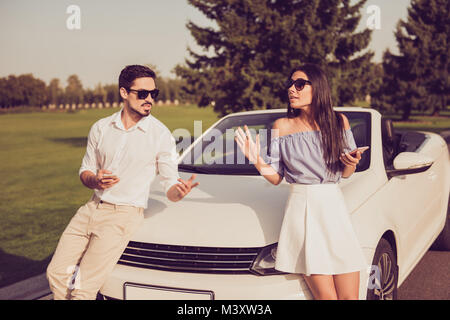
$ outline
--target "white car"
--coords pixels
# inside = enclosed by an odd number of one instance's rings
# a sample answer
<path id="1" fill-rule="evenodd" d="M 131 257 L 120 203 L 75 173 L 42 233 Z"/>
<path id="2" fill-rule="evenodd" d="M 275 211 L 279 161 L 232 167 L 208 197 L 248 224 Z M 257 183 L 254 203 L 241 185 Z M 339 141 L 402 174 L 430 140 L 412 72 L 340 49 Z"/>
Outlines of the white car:
<path id="1" fill-rule="evenodd" d="M 263 155 L 266 151 L 272 125 L 275 120 L 286 115 L 286 109 L 234 113 L 219 120 L 183 152 L 179 160 L 180 175 L 184 180 L 196 172 L 199 185 L 182 201 L 175 203 L 168 201 L 159 182 L 153 183 L 143 225 L 136 232 L 112 273 L 100 292 L 104 299 L 217 299 L 221 300 L 314 299 L 301 275 L 282 273 L 274 269 L 277 243 L 289 191 L 288 184 L 284 181 L 278 186 L 271 185 L 250 165 L 235 144 L 233 133 L 236 128 L 245 124 L 254 132 L 260 131 Z M 427 132 L 394 132 L 391 121 L 382 119 L 380 113 L 371 109 L 355 107 L 334 108 L 345 114 L 349 120 L 357 146 L 371 146 L 364 154 L 355 172 L 349 179 L 342 179 L 340 183 L 351 217 L 352 223 L 368 262 L 372 264 L 367 271 L 360 273 L 360 299 L 395 299 L 398 288 L 441 233 L 448 239 L 447 213 L 450 185 L 450 163 L 447 145 L 440 135 Z"/>

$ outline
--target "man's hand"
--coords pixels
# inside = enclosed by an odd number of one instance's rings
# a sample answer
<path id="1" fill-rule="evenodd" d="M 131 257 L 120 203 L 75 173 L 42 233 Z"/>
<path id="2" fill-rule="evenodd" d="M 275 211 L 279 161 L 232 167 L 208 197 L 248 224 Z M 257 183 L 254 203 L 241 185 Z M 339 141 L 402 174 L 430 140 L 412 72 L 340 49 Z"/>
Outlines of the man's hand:
<path id="1" fill-rule="evenodd" d="M 181 183 L 172 186 L 167 193 L 167 195 L 168 199 L 174 202 L 178 201 L 184 198 L 192 189 L 193 188 L 199 185 L 199 182 L 193 183 L 194 179 L 196 178 L 196 174 L 194 174 L 186 181 L 181 178 L 177 180 Z"/>
<path id="2" fill-rule="evenodd" d="M 102 190 L 110 188 L 119 182 L 121 180 L 117 176 L 113 175 L 109 176 L 104 176 L 112 174 L 112 172 L 107 170 L 101 169 L 95 174 L 89 171 L 84 171 L 80 176 L 82 183 L 87 187 L 91 189 L 95 189 Z"/>
<path id="3" fill-rule="evenodd" d="M 96 178 L 98 187 L 98 189 L 105 189 L 110 188 L 119 182 L 120 180 L 117 176 L 113 175 L 112 176 L 112 172 L 107 170 L 102 169 L 97 172 Z"/>

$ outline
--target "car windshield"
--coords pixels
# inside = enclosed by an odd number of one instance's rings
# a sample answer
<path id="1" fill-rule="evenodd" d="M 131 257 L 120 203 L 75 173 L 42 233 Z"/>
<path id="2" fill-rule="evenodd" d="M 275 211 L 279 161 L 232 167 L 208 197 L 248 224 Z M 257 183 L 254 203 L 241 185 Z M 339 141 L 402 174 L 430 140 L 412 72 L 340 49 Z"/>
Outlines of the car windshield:
<path id="1" fill-rule="evenodd" d="M 197 140 L 190 150 L 184 153 L 179 163 L 179 170 L 183 172 L 188 172 L 210 174 L 241 175 L 260 175 L 256 169 L 246 158 L 237 145 L 234 139 L 237 128 L 247 125 L 255 142 L 257 133 L 260 137 L 261 155 L 266 162 L 272 134 L 272 128 L 274 121 L 279 118 L 286 117 L 286 112 L 261 113 L 238 115 L 228 117 L 219 122 L 202 135 L 201 139 Z M 357 146 L 370 146 L 370 113 L 366 112 L 343 112 L 349 120 Z M 365 152 L 358 166 L 356 171 L 362 171 L 368 168 L 370 163 L 370 152 Z"/>

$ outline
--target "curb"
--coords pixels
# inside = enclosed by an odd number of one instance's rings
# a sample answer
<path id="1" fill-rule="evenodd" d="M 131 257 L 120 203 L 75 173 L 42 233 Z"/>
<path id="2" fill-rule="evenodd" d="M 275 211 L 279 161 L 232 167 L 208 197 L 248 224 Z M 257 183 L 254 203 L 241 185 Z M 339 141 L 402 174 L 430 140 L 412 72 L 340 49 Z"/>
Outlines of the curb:
<path id="1" fill-rule="evenodd" d="M 51 294 L 47 278 L 45 272 L 39 275 L 16 283 L 2 288 L 0 288 L 0 300 L 35 300 Z"/>

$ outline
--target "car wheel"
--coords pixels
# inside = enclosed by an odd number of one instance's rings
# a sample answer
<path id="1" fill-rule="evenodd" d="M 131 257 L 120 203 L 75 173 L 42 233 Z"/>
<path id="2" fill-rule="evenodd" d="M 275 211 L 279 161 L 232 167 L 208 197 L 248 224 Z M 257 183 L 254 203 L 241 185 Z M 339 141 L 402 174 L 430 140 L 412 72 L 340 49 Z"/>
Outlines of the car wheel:
<path id="1" fill-rule="evenodd" d="M 379 273 L 375 273 L 375 275 L 380 278 L 375 280 L 377 285 L 376 287 L 367 290 L 367 300 L 397 300 L 398 269 L 396 256 L 390 244 L 386 239 L 382 238 L 379 243 L 376 250 L 372 264 L 372 265 L 377 266 Z"/>
<path id="2" fill-rule="evenodd" d="M 450 201 L 449 204 L 447 212 L 447 218 L 443 229 L 431 247 L 432 250 L 443 251 L 450 251 Z"/>

